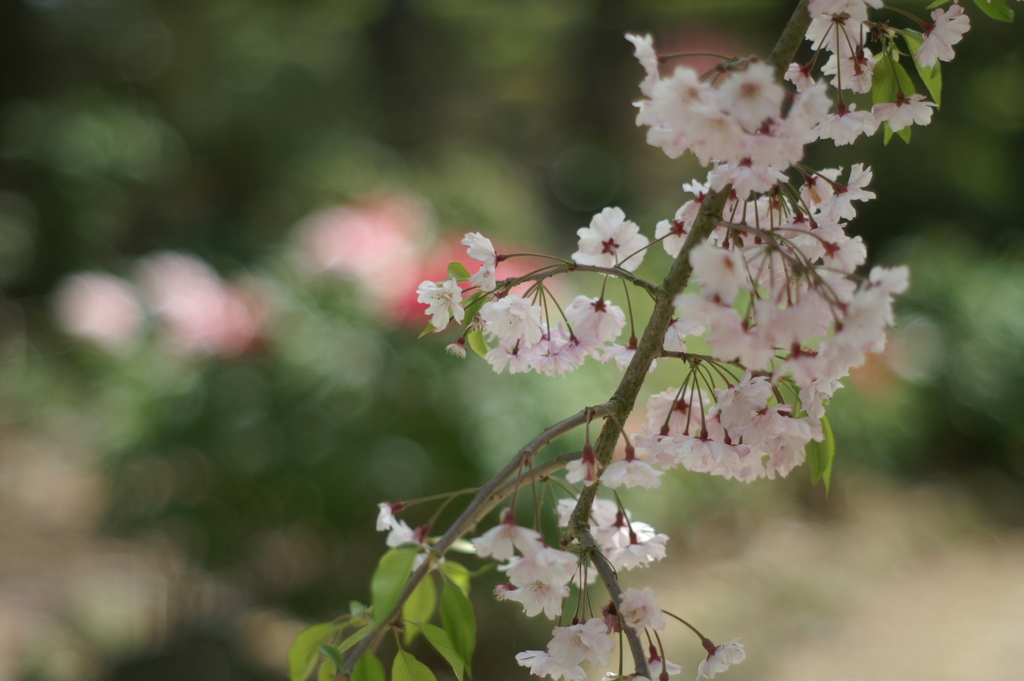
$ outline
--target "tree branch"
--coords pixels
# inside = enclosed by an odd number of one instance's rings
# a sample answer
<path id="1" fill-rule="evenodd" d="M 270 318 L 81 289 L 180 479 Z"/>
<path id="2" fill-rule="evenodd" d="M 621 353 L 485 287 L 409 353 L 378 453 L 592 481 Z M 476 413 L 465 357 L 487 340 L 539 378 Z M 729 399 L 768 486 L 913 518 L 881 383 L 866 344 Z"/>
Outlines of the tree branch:
<path id="1" fill-rule="evenodd" d="M 694 225 L 663 283 L 657 287 L 621 269 L 576 265 L 566 266 L 564 271 L 595 271 L 622 278 L 644 289 L 655 298 L 655 308 L 631 361 L 611 400 L 601 407 L 587 408 L 549 428 L 518 452 L 506 467 L 481 487 L 469 505 L 432 549 L 432 555 L 410 577 L 391 612 L 379 619 L 375 629 L 355 646 L 339 673 L 339 679 L 348 680 L 357 662 L 385 629 L 400 618 L 402 607 L 434 564 L 456 540 L 513 491 L 516 481 L 502 486 L 506 479 L 542 447 L 585 422 L 591 409 L 603 409 L 616 418 L 606 420 L 594 447 L 598 459 L 605 467 L 610 463 L 619 434 L 615 421 L 625 424 L 653 361 L 662 352 L 662 343 L 674 310 L 674 297 L 686 287 L 692 272 L 688 255 L 719 223 L 730 188 L 726 187 L 721 193 L 711 192 L 704 199 Z M 800 0 L 767 61 L 780 79 L 800 44 L 810 22 L 806 0 Z M 591 552 L 600 551 L 589 531 L 589 513 L 599 485 L 586 486 L 581 494 L 562 539 L 563 546 L 568 547 L 576 538 Z M 608 562 L 598 559 L 592 561 L 616 605 L 620 607 L 622 594 L 615 575 Z M 626 626 L 626 632 L 637 672 L 649 677 L 645 653 L 636 632 Z M 527 473 L 530 478 L 558 470 L 579 454 L 559 456 Z"/>
<path id="2" fill-rule="evenodd" d="M 579 541 L 587 550 L 591 557 L 591 561 L 615 605 L 617 612 L 622 613 L 622 591 L 613 568 L 608 560 L 603 554 L 589 530 L 583 530 L 579 536 Z M 645 651 L 637 631 L 623 622 L 623 631 L 629 644 L 635 667 L 635 672 L 641 676 L 651 679 Z"/>
<path id="3" fill-rule="evenodd" d="M 606 411 L 614 407 L 613 401 L 594 407 L 588 407 L 574 415 L 548 428 L 521 449 L 505 467 L 481 487 L 468 506 L 432 548 L 431 555 L 409 578 L 390 613 L 377 620 L 375 629 L 355 646 L 338 674 L 341 679 L 348 679 L 359 659 L 385 629 L 400 618 L 403 606 L 420 582 L 456 540 L 460 537 L 504 497 L 494 500 L 493 496 L 507 478 L 517 471 L 521 464 L 534 455 L 545 445 L 585 423 L 590 411 L 601 409 Z"/>

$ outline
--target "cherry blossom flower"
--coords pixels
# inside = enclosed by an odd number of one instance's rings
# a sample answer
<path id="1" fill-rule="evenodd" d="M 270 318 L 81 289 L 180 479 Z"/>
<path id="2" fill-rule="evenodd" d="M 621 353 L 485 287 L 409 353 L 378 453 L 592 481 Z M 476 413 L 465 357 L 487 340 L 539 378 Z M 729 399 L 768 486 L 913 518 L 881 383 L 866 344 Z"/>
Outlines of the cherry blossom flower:
<path id="1" fill-rule="evenodd" d="M 567 583 L 576 571 L 578 563 L 577 555 L 551 548 L 545 547 L 527 556 L 521 557 L 513 556 L 508 564 L 499 566 L 499 570 L 507 572 L 510 581 L 517 586 L 522 586 L 537 581 L 559 585 Z"/>
<path id="2" fill-rule="evenodd" d="M 960 42 L 963 36 L 970 28 L 970 21 L 962 6 L 958 4 L 952 4 L 947 11 L 942 8 L 935 9 L 931 14 L 932 22 L 925 30 L 924 39 L 914 58 L 921 67 L 928 68 L 934 65 L 937 60 L 951 62 L 955 55 L 952 46 Z"/>
<path id="3" fill-rule="evenodd" d="M 573 332 L 583 346 L 592 349 L 616 339 L 620 334 L 626 323 L 626 318 L 622 309 L 609 301 L 580 295 L 565 309 L 566 319 L 573 324 Z"/>
<path id="4" fill-rule="evenodd" d="M 731 305 L 741 289 L 747 290 L 751 288 L 741 256 L 734 252 L 714 247 L 704 243 L 694 248 L 690 253 L 690 262 L 693 268 L 693 276 L 702 286 L 701 295 L 710 300 L 716 300 L 726 305 Z"/>
<path id="5" fill-rule="evenodd" d="M 716 647 L 706 639 L 702 641 L 709 653 L 706 659 L 699 664 L 697 680 L 701 677 L 711 679 L 718 673 L 726 670 L 733 664 L 737 664 L 745 659 L 745 652 L 742 644 L 738 643 L 739 639 L 735 639 Z"/>
<path id="6" fill-rule="evenodd" d="M 495 588 L 494 595 L 499 600 L 516 601 L 523 605 L 525 616 L 530 617 L 538 615 L 542 610 L 548 619 L 554 619 L 561 614 L 563 599 L 568 598 L 571 591 L 567 585 L 555 585 L 539 581 L 534 581 L 519 587 L 508 583 L 499 583 Z"/>
<path id="7" fill-rule="evenodd" d="M 431 324 L 436 332 L 442 332 L 447 326 L 450 319 L 454 318 L 457 323 L 461 323 L 465 315 L 465 311 L 461 304 L 462 300 L 462 290 L 455 278 L 447 280 L 440 286 L 431 281 L 423 281 L 417 289 L 418 302 L 429 305 L 425 313 L 432 316 Z"/>
<path id="8" fill-rule="evenodd" d="M 645 567 L 654 561 L 663 559 L 666 555 L 667 535 L 660 533 L 655 534 L 650 526 L 640 522 L 633 522 L 629 524 L 633 531 L 631 535 L 629 531 L 618 534 L 633 538 L 622 546 L 610 550 L 607 556 L 612 565 L 618 570 L 639 567 Z"/>
<path id="9" fill-rule="evenodd" d="M 492 557 L 496 560 L 502 561 L 511 558 L 516 547 L 524 555 L 531 555 L 544 547 L 540 534 L 534 530 L 516 525 L 512 513 L 508 512 L 505 519 L 483 535 L 471 540 L 480 557 Z"/>
<path id="10" fill-rule="evenodd" d="M 897 132 L 912 124 L 921 125 L 929 125 L 933 109 L 936 105 L 932 102 L 923 101 L 925 96 L 918 94 L 914 94 L 907 97 L 900 93 L 895 102 L 878 104 L 874 105 L 872 111 L 878 123 L 887 122 L 893 132 Z"/>
<path id="11" fill-rule="evenodd" d="M 556 680 L 563 678 L 573 681 L 583 681 L 586 677 L 586 672 L 579 666 L 566 667 L 546 651 L 531 650 L 518 653 L 516 659 L 520 666 L 529 667 L 532 674 L 542 677 L 549 676 Z"/>
<path id="12" fill-rule="evenodd" d="M 562 664 L 567 667 L 576 666 L 585 659 L 593 665 L 608 665 L 611 651 L 616 647 L 614 641 L 608 636 L 606 623 L 600 618 L 591 618 L 585 622 L 565 627 L 554 627 L 553 636 L 547 647 L 549 653 Z"/>
<path id="13" fill-rule="evenodd" d="M 785 90 L 776 82 L 773 68 L 765 63 L 757 62 L 751 64 L 743 71 L 733 72 L 720 87 L 719 91 L 724 105 L 729 111 L 734 120 L 748 132 L 755 132 L 764 119 L 779 115 L 779 111 Z"/>
<path id="14" fill-rule="evenodd" d="M 628 271 L 634 271 L 641 263 L 645 253 L 644 249 L 649 243 L 648 239 L 639 232 L 639 227 L 634 223 L 625 219 L 624 211 L 616 207 L 609 207 L 594 216 L 589 227 L 580 228 L 577 233 L 579 237 L 579 250 L 572 255 L 572 259 L 579 264 L 606 267 L 620 267 Z"/>
<path id="15" fill-rule="evenodd" d="M 531 304 L 529 300 L 515 294 L 509 294 L 503 298 L 489 301 L 481 307 L 480 316 L 485 321 L 485 330 L 501 340 L 514 343 L 518 341 L 522 347 L 528 348 L 539 341 L 543 334 L 541 323 L 542 310 L 540 306 Z"/>
<path id="16" fill-rule="evenodd" d="M 468 246 L 467 253 L 471 258 L 482 261 L 480 269 L 470 279 L 471 284 L 479 286 L 481 291 L 492 291 L 496 288 L 495 275 L 495 270 L 497 262 L 497 255 L 491 241 L 478 233 L 467 233 L 461 243 Z"/>
<path id="17" fill-rule="evenodd" d="M 531 359 L 527 350 L 520 348 L 517 342 L 501 341 L 485 355 L 485 359 L 492 367 L 496 373 L 501 373 L 507 365 L 510 374 L 523 373 L 529 371 L 531 367 Z"/>
<path id="18" fill-rule="evenodd" d="M 663 660 L 657 651 L 657 647 L 651 646 L 650 651 L 651 655 L 648 659 L 648 669 L 652 678 L 659 679 L 663 674 L 666 676 L 677 675 L 682 672 L 682 666 Z"/>
<path id="19" fill-rule="evenodd" d="M 627 587 L 622 596 L 619 612 L 626 624 L 640 632 L 647 627 L 657 630 L 663 630 L 667 624 L 663 612 L 656 603 L 653 590 L 648 586 L 641 590 Z"/>
<path id="20" fill-rule="evenodd" d="M 629 488 L 640 486 L 650 489 L 660 485 L 658 478 L 664 472 L 655 469 L 648 463 L 635 458 L 635 449 L 631 446 L 627 446 L 625 459 L 609 465 L 601 476 L 600 481 L 606 486 L 613 489 L 623 485 Z"/>
<path id="21" fill-rule="evenodd" d="M 376 523 L 376 531 L 387 531 L 397 526 L 398 522 L 393 513 L 400 511 L 404 508 L 404 504 L 400 502 L 393 504 L 385 502 L 378 504 L 379 511 Z"/>
<path id="22" fill-rule="evenodd" d="M 860 134 L 873 135 L 877 129 L 879 123 L 873 113 L 868 111 L 856 111 L 856 104 L 851 103 L 847 106 L 841 106 L 838 112 L 830 115 L 827 119 L 816 127 L 813 131 L 822 139 L 832 139 L 836 146 L 850 145 Z"/>

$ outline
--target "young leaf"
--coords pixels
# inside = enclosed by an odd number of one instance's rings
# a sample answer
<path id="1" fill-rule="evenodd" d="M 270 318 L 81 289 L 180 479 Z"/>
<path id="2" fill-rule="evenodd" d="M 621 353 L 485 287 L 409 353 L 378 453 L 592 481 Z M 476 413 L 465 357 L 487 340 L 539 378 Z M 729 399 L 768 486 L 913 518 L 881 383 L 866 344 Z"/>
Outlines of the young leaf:
<path id="1" fill-rule="evenodd" d="M 421 338 L 430 333 L 436 330 L 432 323 L 428 323 L 425 329 L 419 334 L 418 338 Z"/>
<path id="2" fill-rule="evenodd" d="M 366 625 L 355 632 L 342 641 L 336 648 L 339 653 L 343 653 L 352 647 L 361 640 L 373 630 L 373 625 Z"/>
<path id="3" fill-rule="evenodd" d="M 452 582 L 461 589 L 464 594 L 468 597 L 469 593 L 470 575 L 468 568 L 463 565 L 447 559 L 441 566 L 443 574 Z"/>
<path id="4" fill-rule="evenodd" d="M 392 681 L 436 681 L 436 677 L 428 667 L 405 650 L 399 649 L 393 664 Z"/>
<path id="5" fill-rule="evenodd" d="M 942 83 L 940 63 L 938 60 L 932 67 L 926 68 L 921 66 L 915 58 L 914 63 L 918 74 L 938 108 L 941 106 L 941 93 Z M 906 30 L 903 35 L 911 55 L 916 54 L 923 42 L 923 34 L 914 31 Z"/>
<path id="6" fill-rule="evenodd" d="M 331 681 L 337 673 L 337 665 L 329 659 L 326 659 L 321 665 L 317 677 L 318 681 Z"/>
<path id="7" fill-rule="evenodd" d="M 362 656 L 354 668 L 350 681 L 386 681 L 385 671 L 383 665 L 377 657 L 371 652 L 367 651 Z"/>
<path id="8" fill-rule="evenodd" d="M 477 330 L 468 332 L 467 336 L 467 340 L 470 347 L 474 352 L 482 358 L 485 358 L 489 350 L 489 348 L 482 333 Z"/>
<path id="9" fill-rule="evenodd" d="M 459 281 L 464 281 L 470 279 L 471 275 L 467 268 L 461 263 L 457 261 L 453 261 L 448 264 L 447 272 L 452 277 L 453 277 Z"/>
<path id="10" fill-rule="evenodd" d="M 947 4 L 953 0 L 936 0 L 929 5 L 924 9 L 931 10 L 937 8 L 943 5 Z"/>
<path id="11" fill-rule="evenodd" d="M 291 681 L 304 681 L 312 672 L 320 657 L 318 646 L 329 639 L 336 627 L 334 623 L 328 622 L 310 626 L 299 633 L 289 652 L 289 677 Z"/>
<path id="12" fill-rule="evenodd" d="M 813 440 L 808 443 L 805 451 L 812 476 L 812 482 L 816 485 L 819 481 L 823 481 L 827 495 L 829 491 L 831 474 L 836 447 L 834 432 L 826 415 L 821 420 L 823 435 L 823 441 L 819 443 Z"/>
<path id="13" fill-rule="evenodd" d="M 363 616 L 366 610 L 366 606 L 362 603 L 355 600 L 351 600 L 349 605 L 350 613 L 353 618 L 357 618 Z"/>
<path id="14" fill-rule="evenodd" d="M 469 541 L 463 538 L 455 540 L 449 547 L 449 552 L 454 552 L 472 555 L 477 553 L 474 545 Z"/>
<path id="15" fill-rule="evenodd" d="M 400 546 L 389 551 L 383 555 L 373 576 L 371 582 L 372 603 L 374 618 L 378 621 L 387 616 L 394 607 L 399 595 L 411 572 L 411 566 L 418 549 L 411 546 Z"/>
<path id="16" fill-rule="evenodd" d="M 341 656 L 337 649 L 331 646 L 320 644 L 318 647 L 318 652 L 335 665 L 340 667 L 343 663 Z"/>
<path id="17" fill-rule="evenodd" d="M 464 668 L 462 661 L 456 652 L 447 633 L 444 629 L 428 623 L 423 623 L 418 625 L 427 639 L 431 644 L 445 659 L 452 667 L 458 681 L 462 681 Z"/>
<path id="18" fill-rule="evenodd" d="M 987 15 L 997 20 L 1005 22 L 1012 22 L 1014 18 L 1014 12 L 1008 5 L 1007 0 L 975 0 L 975 4 Z"/>
<path id="19" fill-rule="evenodd" d="M 461 589 L 450 582 L 444 585 L 442 593 L 441 611 L 444 628 L 451 640 L 453 647 L 465 666 L 467 673 L 472 675 L 472 657 L 475 646 L 476 625 L 474 612 L 471 603 Z"/>
<path id="20" fill-rule="evenodd" d="M 437 589 L 434 581 L 428 577 L 421 581 L 403 607 L 402 614 L 403 619 L 415 622 L 425 622 L 430 620 L 434 613 L 437 601 Z M 415 627 L 406 626 L 403 637 L 405 644 L 409 645 L 414 639 L 418 631 Z"/>

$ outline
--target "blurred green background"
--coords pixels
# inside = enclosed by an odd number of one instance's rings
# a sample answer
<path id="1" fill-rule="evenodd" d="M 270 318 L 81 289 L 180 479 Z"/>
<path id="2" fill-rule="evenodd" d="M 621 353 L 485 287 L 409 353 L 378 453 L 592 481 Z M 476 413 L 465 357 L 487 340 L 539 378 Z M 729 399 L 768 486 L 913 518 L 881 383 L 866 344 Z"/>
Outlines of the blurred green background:
<path id="1" fill-rule="evenodd" d="M 570 254 L 578 230 L 602 206 L 618 205 L 649 234 L 687 198 L 679 187 L 698 173 L 692 158 L 672 161 L 645 143 L 633 120 L 641 72 L 622 33 L 652 32 L 663 49 L 766 55 L 792 4 L 757 0 L 295 0 L 0 0 L 0 566 L 0 679 L 283 679 L 284 652 L 302 621 L 330 619 L 368 596 L 368 577 L 385 546 L 373 527 L 377 504 L 478 484 L 532 434 L 610 393 L 620 376 L 613 366 L 590 366 L 566 378 L 496 375 L 477 357 L 459 361 L 442 352 L 451 335 L 416 339 L 426 321 L 413 290 L 422 279 L 441 279 L 467 230 L 491 236 L 501 248 Z M 943 104 L 932 125 L 883 149 L 880 136 L 846 149 L 812 149 L 811 165 L 871 164 L 877 195 L 854 223 L 876 263 L 909 263 L 913 275 L 890 350 L 854 374 L 830 407 L 840 447 L 830 498 L 800 468 L 786 481 L 745 486 L 680 474 L 654 502 L 635 499 L 639 516 L 673 537 L 667 575 L 710 556 L 739 556 L 769 517 L 842 530 L 871 493 L 902 518 L 901 489 L 943 490 L 925 514 L 934 532 L 1014 533 L 1024 516 L 1024 28 L 994 22 L 968 6 L 973 25 L 944 74 Z M 492 678 L 526 678 L 510 655 L 544 643 L 537 624 L 489 602 L 492 574 L 478 578 L 482 660 L 494 658 Z M 778 636 L 800 642 L 830 611 L 804 602 L 816 590 L 801 577 L 787 591 L 764 585 L 753 596 L 770 615 L 759 621 L 723 591 L 729 615 L 749 633 L 790 612 Z M 659 248 L 641 272 L 656 278 L 669 260 Z M 786 668 L 780 664 L 730 671 L 737 680 Z M 594 279 L 580 278 L 564 290 L 594 294 Z M 666 371 L 651 383 L 658 390 L 679 381 Z M 409 522 L 424 522 L 432 509 L 415 509 Z M 898 4 L 924 17 L 921 2 Z"/>

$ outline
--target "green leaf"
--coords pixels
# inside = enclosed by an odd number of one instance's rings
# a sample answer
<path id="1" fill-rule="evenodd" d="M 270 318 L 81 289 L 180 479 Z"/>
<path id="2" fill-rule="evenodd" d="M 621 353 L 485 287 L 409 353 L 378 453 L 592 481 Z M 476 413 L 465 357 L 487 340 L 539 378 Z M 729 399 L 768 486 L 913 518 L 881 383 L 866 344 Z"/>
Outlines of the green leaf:
<path id="1" fill-rule="evenodd" d="M 349 610 L 350 613 L 353 618 L 357 618 L 363 616 L 366 610 L 366 606 L 362 603 L 355 600 L 350 601 Z"/>
<path id="2" fill-rule="evenodd" d="M 812 481 L 815 485 L 820 481 L 824 482 L 826 494 L 829 492 L 831 476 L 836 447 L 835 436 L 827 416 L 823 416 L 821 420 L 823 435 L 823 442 L 817 442 L 813 440 L 808 443 L 805 450 L 812 477 Z"/>
<path id="3" fill-rule="evenodd" d="M 362 656 L 354 668 L 350 681 L 386 681 L 385 671 L 383 665 L 377 657 L 371 652 L 367 651 Z"/>
<path id="4" fill-rule="evenodd" d="M 299 633 L 289 652 L 289 677 L 291 681 L 304 681 L 312 672 L 320 657 L 318 646 L 328 640 L 337 626 L 332 622 L 314 624 Z"/>
<path id="5" fill-rule="evenodd" d="M 436 331 L 435 327 L 430 323 L 428 323 L 425 329 L 419 334 L 418 338 L 421 338 L 430 333 Z"/>
<path id="6" fill-rule="evenodd" d="M 441 611 L 444 628 L 451 640 L 453 647 L 465 666 L 467 673 L 472 675 L 472 657 L 475 647 L 476 623 L 472 606 L 462 589 L 448 581 L 444 586 L 442 593 Z"/>
<path id="7" fill-rule="evenodd" d="M 340 667 L 343 663 L 341 656 L 337 649 L 331 646 L 320 644 L 318 647 L 318 651 L 329 661 Z"/>
<path id="8" fill-rule="evenodd" d="M 427 639 L 431 644 L 445 659 L 452 667 L 458 681 L 462 681 L 464 669 L 462 661 L 453 646 L 450 638 L 444 629 L 428 623 L 423 623 L 418 625 Z"/>
<path id="9" fill-rule="evenodd" d="M 421 581 L 403 606 L 402 615 L 403 619 L 415 622 L 428 622 L 434 614 L 437 602 L 437 591 L 435 583 L 429 576 Z M 418 630 L 414 627 L 406 626 L 403 637 L 405 644 L 409 645 L 414 639 Z"/>
<path id="10" fill-rule="evenodd" d="M 941 106 L 941 95 L 942 81 L 940 63 L 938 60 L 932 67 L 924 68 L 915 59 L 914 63 L 918 74 L 931 96 L 937 106 Z M 907 30 L 903 35 L 912 56 L 920 49 L 924 38 L 922 33 Z"/>
<path id="11" fill-rule="evenodd" d="M 880 55 L 872 75 L 872 100 L 874 104 L 895 102 L 901 87 L 905 96 L 915 94 L 916 90 L 908 72 L 898 63 L 898 54 L 893 49 L 888 51 L 891 58 L 887 57 L 885 51 Z"/>
<path id="12" fill-rule="evenodd" d="M 468 597 L 469 593 L 470 577 L 470 571 L 463 565 L 447 559 L 441 566 L 442 573 L 452 582 L 460 588 L 464 594 Z"/>
<path id="13" fill-rule="evenodd" d="M 329 681 L 334 678 L 337 673 L 337 665 L 329 659 L 326 659 L 321 665 L 318 674 L 318 681 Z"/>
<path id="14" fill-rule="evenodd" d="M 476 315 L 490 296 L 485 293 L 477 293 L 469 300 L 465 307 L 466 311 L 466 318 L 470 320 Z"/>
<path id="15" fill-rule="evenodd" d="M 379 622 L 389 614 L 396 604 L 401 591 L 409 577 L 413 561 L 418 551 L 418 547 L 408 546 L 400 546 L 389 551 L 383 555 L 373 576 L 371 582 L 372 605 L 375 620 Z"/>
<path id="16" fill-rule="evenodd" d="M 336 648 L 339 653 L 343 653 L 352 647 L 370 633 L 373 629 L 373 625 L 366 625 L 355 632 L 342 641 Z"/>
<path id="17" fill-rule="evenodd" d="M 405 650 L 399 649 L 393 665 L 392 677 L 392 681 L 436 681 L 436 677 L 428 667 Z"/>
<path id="18" fill-rule="evenodd" d="M 459 281 L 464 281 L 471 278 L 471 274 L 463 264 L 457 261 L 453 261 L 448 264 L 447 273 Z"/>
<path id="19" fill-rule="evenodd" d="M 936 0 L 933 2 L 924 9 L 929 10 L 935 9 L 952 1 L 950 0 Z"/>
<path id="20" fill-rule="evenodd" d="M 470 347 L 474 352 L 482 358 L 485 358 L 490 348 L 488 346 L 481 331 L 476 330 L 468 332 L 467 336 L 467 340 Z"/>
<path id="21" fill-rule="evenodd" d="M 975 4 L 987 15 L 997 20 L 1005 22 L 1012 22 L 1014 18 L 1014 12 L 1008 5 L 1007 0 L 975 0 Z"/>

